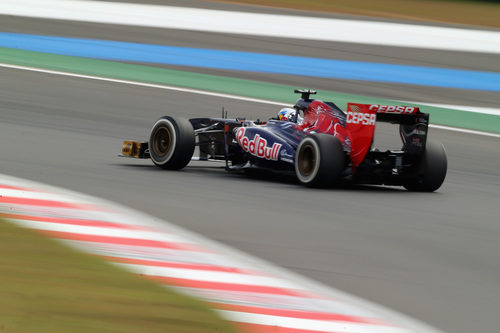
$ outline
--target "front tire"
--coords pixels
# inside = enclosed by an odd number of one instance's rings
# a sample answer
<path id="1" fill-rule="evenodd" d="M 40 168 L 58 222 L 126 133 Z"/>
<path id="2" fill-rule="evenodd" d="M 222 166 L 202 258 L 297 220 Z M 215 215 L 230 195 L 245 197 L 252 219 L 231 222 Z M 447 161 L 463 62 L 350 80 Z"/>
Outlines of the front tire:
<path id="1" fill-rule="evenodd" d="M 295 160 L 295 171 L 297 178 L 301 184 L 310 187 L 330 187 L 339 181 L 345 166 L 345 155 L 342 144 L 339 139 L 331 135 L 325 134 L 311 134 L 303 139 L 297 148 Z"/>
<path id="2" fill-rule="evenodd" d="M 422 192 L 434 192 L 443 184 L 447 171 L 447 159 L 444 147 L 440 142 L 434 141 L 427 141 L 424 153 L 416 168 L 417 178 L 406 184 L 403 186 L 408 190 Z"/>
<path id="3" fill-rule="evenodd" d="M 163 169 L 176 170 L 184 168 L 190 161 L 194 152 L 195 144 L 195 140 L 194 131 L 191 123 L 187 120 L 183 118 L 176 118 L 168 116 L 164 116 L 155 123 L 150 133 L 149 144 L 148 146 L 151 159 L 155 165 Z"/>

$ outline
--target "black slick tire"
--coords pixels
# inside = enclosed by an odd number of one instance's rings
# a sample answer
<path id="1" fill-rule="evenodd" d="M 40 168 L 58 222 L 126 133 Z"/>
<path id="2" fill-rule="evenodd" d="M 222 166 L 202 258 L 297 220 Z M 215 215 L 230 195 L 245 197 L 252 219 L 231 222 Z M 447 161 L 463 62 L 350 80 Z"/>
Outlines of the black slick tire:
<path id="1" fill-rule="evenodd" d="M 295 160 L 295 170 L 296 176 L 301 184 L 310 187 L 333 187 L 340 179 L 345 166 L 345 154 L 341 142 L 334 136 L 326 134 L 311 134 L 303 139 L 297 148 Z"/>
<path id="2" fill-rule="evenodd" d="M 155 165 L 163 169 L 176 170 L 184 168 L 190 161 L 194 152 L 195 144 L 195 139 L 193 127 L 187 119 L 164 116 L 156 121 L 150 133 L 148 146 L 151 159 Z"/>
<path id="3" fill-rule="evenodd" d="M 445 150 L 443 146 L 440 142 L 428 140 L 426 144 L 426 147 L 421 159 L 416 167 L 416 171 L 417 177 L 403 186 L 408 190 L 422 192 L 434 192 L 443 184 L 447 171 L 447 159 Z"/>

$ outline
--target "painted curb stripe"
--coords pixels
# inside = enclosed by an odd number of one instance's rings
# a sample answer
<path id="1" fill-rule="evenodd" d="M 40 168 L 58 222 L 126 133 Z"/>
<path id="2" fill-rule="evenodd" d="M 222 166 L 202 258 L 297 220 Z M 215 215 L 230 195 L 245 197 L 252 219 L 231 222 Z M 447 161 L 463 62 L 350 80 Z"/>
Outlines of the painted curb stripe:
<path id="1" fill-rule="evenodd" d="M 262 294 L 268 294 L 286 296 L 294 296 L 303 298 L 307 297 L 303 292 L 289 289 L 269 286 L 260 286 L 245 284 L 203 281 L 184 278 L 185 279 L 161 276 L 149 275 L 143 275 L 158 282 L 169 285 L 176 285 L 189 288 L 210 290 L 215 291 L 219 290 L 224 291 L 240 292 Z"/>
<path id="2" fill-rule="evenodd" d="M 38 190 L 34 189 L 30 189 L 16 186 L 12 186 L 0 184 L 0 189 L 4 190 L 8 189 L 9 190 L 26 191 L 31 192 L 35 192 Z M 1 192 L 5 193 L 4 191 Z"/>
<path id="3" fill-rule="evenodd" d="M 170 249 L 188 251 L 201 251 L 193 246 L 186 245 L 146 239 L 138 239 L 121 237 L 105 236 L 93 235 L 77 233 L 53 231 L 48 230 L 36 229 L 42 232 L 46 233 L 55 238 L 59 238 L 67 240 L 75 240 L 93 243 L 99 243 L 123 245 L 152 247 L 153 248 Z"/>
<path id="4" fill-rule="evenodd" d="M 368 318 L 372 314 L 368 313 L 358 313 L 350 308 L 346 308 L 342 301 L 334 301 L 331 299 L 322 298 L 306 295 L 285 295 L 240 291 L 234 291 L 218 289 L 205 289 L 185 287 L 181 287 L 177 286 L 178 289 L 197 296 L 212 303 L 226 304 L 229 306 L 242 306 L 242 304 L 247 306 L 265 308 L 267 309 L 274 308 L 278 310 L 291 310 L 305 312 L 329 311 L 327 309 L 336 309 L 332 313 L 354 317 L 364 315 Z"/>
<path id="5" fill-rule="evenodd" d="M 98 227 L 113 228 L 131 230 L 145 230 L 150 231 L 149 229 L 140 226 L 136 226 L 121 224 L 113 222 L 80 219 L 53 217 L 36 216 L 30 215 L 8 214 L 2 215 L 6 218 L 11 219 L 42 222 L 47 222 L 59 224 L 63 224 L 83 226 L 92 227 Z"/>
<path id="6" fill-rule="evenodd" d="M 254 272 L 246 267 L 242 267 L 241 263 L 228 260 L 227 256 L 216 253 L 211 253 L 208 257 L 204 252 L 199 252 L 170 249 L 157 248 L 151 247 L 118 244 L 98 243 L 91 243 L 89 247 L 89 242 L 75 240 L 71 240 L 71 244 L 93 254 L 108 257 L 128 258 L 133 259 L 157 261 L 170 262 L 181 262 L 189 264 L 211 265 L 243 269 L 249 273 Z M 261 273 L 255 273 L 258 275 Z"/>
<path id="7" fill-rule="evenodd" d="M 81 195 L 77 195 L 57 189 L 43 190 L 46 186 L 0 175 L 0 210 L 9 221 L 41 232 L 91 254 L 97 254 L 115 264 L 136 274 L 201 298 L 211 303 L 224 318 L 238 323 L 243 331 L 252 332 L 348 332 L 369 333 L 436 332 L 423 325 L 373 305 L 352 304 L 345 295 L 321 288 L 316 289 L 313 282 L 300 279 L 293 279 L 291 273 L 285 273 L 261 262 L 256 267 L 255 260 L 216 244 L 172 225 L 133 211 Z M 44 201 L 45 196 L 53 198 L 59 196 L 61 201 L 51 201 L 52 210 L 45 210 L 46 206 L 26 206 L 26 200 Z M 82 218 L 82 211 L 78 209 L 67 209 L 67 201 L 76 206 L 92 207 L 96 209 L 84 211 L 93 218 Z M 411 330 L 402 327 L 407 326 L 417 327 Z M 30 184 L 27 188 L 19 184 Z M 173 238 L 173 242 L 162 241 Z M 34 210 L 42 210 L 34 215 Z"/>
<path id="8" fill-rule="evenodd" d="M 273 309 L 260 307 L 256 307 L 233 305 L 229 305 L 218 303 L 210 303 L 215 307 L 224 310 L 253 313 L 257 314 L 272 315 L 281 317 L 285 317 L 301 319 L 321 320 L 330 321 L 337 321 L 357 323 L 373 324 L 390 326 L 390 324 L 375 319 L 351 316 L 339 314 L 324 313 L 320 312 L 302 311 L 291 310 Z"/>
<path id="9" fill-rule="evenodd" d="M 10 15 L 114 24 L 200 31 L 273 37 L 331 41 L 403 47 L 490 53 L 500 53 L 500 32 L 490 31 L 381 22 L 299 16 L 254 13 L 143 4 L 117 3 L 99 1 L 48 0 L 1 0 L 0 13 Z"/>
<path id="10" fill-rule="evenodd" d="M 300 290 L 299 286 L 294 285 L 283 279 L 272 277 L 237 273 L 216 271 L 200 270 L 191 279 L 194 281 L 201 281 L 204 283 L 217 283 L 227 285 L 253 286 L 279 288 L 294 290 Z M 193 273 L 191 269 L 164 267 L 132 264 L 116 263 L 116 265 L 126 268 L 126 270 L 138 273 L 142 275 L 154 277 L 165 278 L 181 279 Z"/>
<path id="11" fill-rule="evenodd" d="M 329 332 L 370 333 L 378 332 L 397 333 L 410 332 L 403 328 L 387 326 L 376 328 L 372 325 L 333 321 L 314 320 L 310 319 L 292 318 L 250 313 L 225 310 L 219 310 L 220 313 L 236 321 L 246 323 L 280 327 L 293 329 L 306 330 L 314 330 L 322 332 Z"/>
<path id="12" fill-rule="evenodd" d="M 92 236 L 105 236 L 112 235 L 113 238 L 149 241 L 152 241 L 169 244 L 171 248 L 177 247 L 184 250 L 192 248 L 196 248 L 196 246 L 192 244 L 185 244 L 182 239 L 180 239 L 174 235 L 149 231 L 136 230 L 132 230 L 125 227 L 121 228 L 109 228 L 102 226 L 96 226 L 78 225 L 67 223 L 60 223 L 56 219 L 56 222 L 40 221 L 33 219 L 28 219 L 30 220 L 16 218 L 19 224 L 21 224 L 26 227 L 42 231 L 53 232 L 61 232 L 65 233 Z"/>
<path id="13" fill-rule="evenodd" d="M 177 268 L 197 270 L 204 271 L 211 271 L 233 273 L 247 274 L 250 273 L 241 269 L 233 267 L 227 267 L 212 265 L 196 264 L 192 264 L 175 262 L 171 262 L 152 260 L 144 260 L 140 259 L 115 257 L 107 256 L 103 257 L 107 260 L 119 263 L 141 265 L 155 267 L 160 267 Z M 257 275 L 257 273 L 253 273 L 251 274 Z"/>
<path id="14" fill-rule="evenodd" d="M 500 91 L 500 73 L 468 70 L 368 62 L 304 57 L 273 54 L 170 46 L 102 40 L 21 34 L 15 33 L 0 32 L 0 46 L 31 51 L 70 56 L 116 61 L 147 63 L 241 71 L 337 79 L 406 84 L 450 88 L 490 91 Z"/>
<path id="15" fill-rule="evenodd" d="M 13 197 L 4 196 L 2 199 L 3 202 L 18 205 L 40 206 L 55 208 L 66 208 L 86 210 L 91 208 L 83 205 L 77 205 L 70 203 L 51 200 L 36 199 Z"/>
<path id="16" fill-rule="evenodd" d="M 237 326 L 242 332 L 248 332 L 271 333 L 325 333 L 322 331 L 305 330 L 297 329 L 293 328 L 293 329 L 281 327 L 277 328 L 277 326 L 271 325 L 262 325 L 246 323 L 238 323 Z"/>

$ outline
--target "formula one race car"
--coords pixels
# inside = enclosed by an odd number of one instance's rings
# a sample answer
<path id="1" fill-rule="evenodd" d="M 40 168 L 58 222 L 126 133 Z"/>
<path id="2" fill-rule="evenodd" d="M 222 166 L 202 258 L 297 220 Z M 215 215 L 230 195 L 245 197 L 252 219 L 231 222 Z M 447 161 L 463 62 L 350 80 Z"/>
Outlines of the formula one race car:
<path id="1" fill-rule="evenodd" d="M 149 142 L 124 141 L 121 157 L 150 158 L 158 167 L 171 170 L 183 169 L 191 160 L 211 161 L 216 160 L 225 161 L 226 171 L 261 169 L 294 174 L 302 185 L 314 187 L 329 187 L 345 180 L 360 184 L 380 184 L 404 186 L 407 190 L 432 192 L 438 189 L 444 181 L 447 170 L 447 159 L 442 143 L 427 140 L 429 115 L 412 106 L 392 106 L 349 103 L 345 113 L 332 102 L 324 102 L 309 98 L 316 91 L 306 90 L 295 90 L 302 95 L 286 117 L 270 119 L 266 122 L 241 119 L 227 119 L 227 113 L 220 118 L 197 118 L 187 119 L 165 116 L 156 121 L 150 133 Z M 372 147 L 376 124 L 380 121 L 398 124 L 402 143 L 400 149 L 382 151 Z M 198 156 L 193 157 L 195 150 Z"/>

